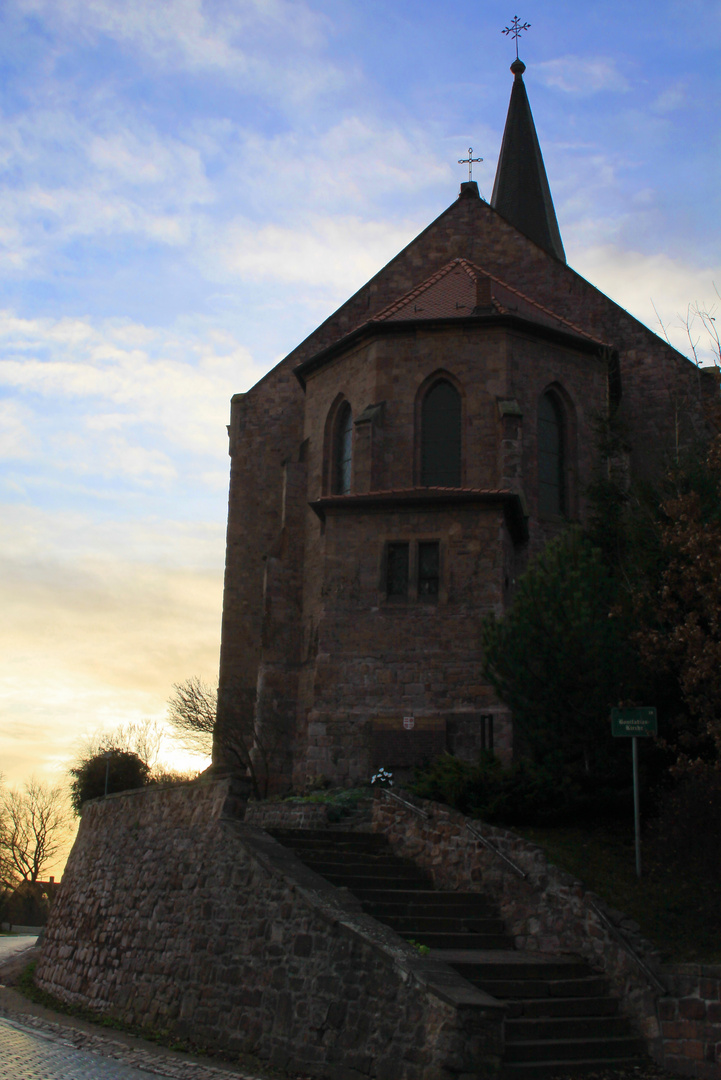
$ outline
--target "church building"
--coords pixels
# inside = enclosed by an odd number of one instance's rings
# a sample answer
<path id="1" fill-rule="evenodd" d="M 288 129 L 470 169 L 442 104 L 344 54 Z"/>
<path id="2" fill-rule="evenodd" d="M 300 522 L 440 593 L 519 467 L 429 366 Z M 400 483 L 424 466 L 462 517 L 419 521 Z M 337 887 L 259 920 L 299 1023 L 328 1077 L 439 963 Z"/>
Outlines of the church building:
<path id="1" fill-rule="evenodd" d="M 586 493 L 599 468 L 598 423 L 617 410 L 629 435 L 623 465 L 629 476 L 654 475 L 683 423 L 696 424 L 706 379 L 697 368 L 568 266 L 523 78 L 525 64 L 515 60 L 512 91 L 491 203 L 484 202 L 474 181 L 462 183 L 459 196 L 429 226 L 247 393 L 233 396 L 229 429 L 231 468 L 215 764 L 237 765 L 249 743 L 274 792 L 297 788 L 320 775 L 336 785 L 367 781 L 380 765 L 398 775 L 446 750 L 471 760 L 485 747 L 509 761 L 513 753 L 513 719 L 482 678 L 479 626 L 486 613 L 504 614 L 527 560 L 568 524 L 587 517 Z"/>

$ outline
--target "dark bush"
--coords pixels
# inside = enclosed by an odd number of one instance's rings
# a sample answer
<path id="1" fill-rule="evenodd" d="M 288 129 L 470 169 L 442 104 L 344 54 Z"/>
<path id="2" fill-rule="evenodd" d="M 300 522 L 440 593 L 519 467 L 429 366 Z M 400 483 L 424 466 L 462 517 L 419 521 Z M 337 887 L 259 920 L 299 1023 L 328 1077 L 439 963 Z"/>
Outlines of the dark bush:
<path id="1" fill-rule="evenodd" d="M 116 748 L 109 748 L 78 763 L 70 772 L 74 779 L 71 784 L 71 801 L 74 811 L 79 814 L 84 802 L 105 795 L 107 777 L 107 794 L 143 787 L 148 783 L 150 770 L 148 766 L 137 753 Z"/>
<path id="2" fill-rule="evenodd" d="M 507 768 L 491 754 L 483 755 L 476 764 L 467 762 L 446 753 L 426 768 L 417 771 L 411 790 L 418 796 L 446 803 L 466 814 L 479 817 L 491 823 L 513 826 L 574 824 L 599 818 L 605 819 L 632 812 L 632 792 L 626 787 L 619 787 L 609 780 L 575 775 L 567 770 L 565 774 L 555 773 L 524 758 Z"/>
<path id="3" fill-rule="evenodd" d="M 658 815 L 652 830 L 657 847 L 663 854 L 663 860 L 667 868 L 676 870 L 679 876 L 706 880 L 713 889 L 719 888 L 719 853 L 721 849 L 721 768 L 699 761 L 685 766 L 682 771 L 676 771 L 673 786 L 666 789 L 658 802 Z"/>

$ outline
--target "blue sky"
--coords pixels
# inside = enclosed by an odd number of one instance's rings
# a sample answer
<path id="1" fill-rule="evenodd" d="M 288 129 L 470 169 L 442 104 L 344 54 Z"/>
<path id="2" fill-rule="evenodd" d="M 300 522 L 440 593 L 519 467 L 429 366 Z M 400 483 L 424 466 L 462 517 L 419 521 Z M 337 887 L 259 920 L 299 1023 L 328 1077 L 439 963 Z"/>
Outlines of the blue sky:
<path id="1" fill-rule="evenodd" d="M 501 32 L 517 11 L 495 2 L 476 3 L 238 0 L 5 0 L 0 15 L 0 596 L 0 769 L 11 782 L 61 771 L 80 734 L 143 716 L 162 716 L 172 684 L 197 673 L 213 683 L 217 669 L 228 465 L 226 431 L 229 397 L 252 384 L 453 200 L 467 170 L 456 163 L 470 145 L 486 160 L 473 173 L 489 199 L 511 85 L 512 42 Z M 718 124 L 721 3 L 575 3 L 531 0 L 517 14 L 532 25 L 520 43 L 527 83 L 569 263 L 638 317 L 654 326 L 653 300 L 676 345 L 688 351 L 680 318 L 690 301 L 710 305 L 721 282 L 721 143 Z"/>

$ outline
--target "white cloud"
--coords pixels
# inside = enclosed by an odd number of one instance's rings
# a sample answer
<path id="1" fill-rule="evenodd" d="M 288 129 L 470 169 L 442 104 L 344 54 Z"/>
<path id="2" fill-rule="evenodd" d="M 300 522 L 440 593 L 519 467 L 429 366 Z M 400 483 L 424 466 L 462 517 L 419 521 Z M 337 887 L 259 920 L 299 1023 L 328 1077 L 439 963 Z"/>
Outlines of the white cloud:
<path id="1" fill-rule="evenodd" d="M 394 222 L 393 226 L 384 221 L 364 221 L 357 217 L 312 217 L 301 228 L 269 224 L 258 228 L 246 222 L 237 222 L 208 243 L 209 258 L 228 272 L 246 280 L 258 280 L 328 287 L 344 298 L 358 288 L 406 244 L 418 232 L 415 224 Z"/>
<path id="2" fill-rule="evenodd" d="M 254 363 L 249 352 L 228 334 L 205 330 L 200 333 L 175 333 L 118 320 L 96 323 L 88 319 L 21 319 L 7 311 L 0 314 L 0 386 L 23 402 L 25 424 L 35 417 L 37 444 L 47 443 L 48 459 L 82 474 L 93 471 L 135 479 L 172 478 L 178 470 L 171 457 L 174 447 L 220 457 L 225 455 L 228 402 L 233 393 L 248 387 L 264 372 Z"/>
<path id="3" fill-rule="evenodd" d="M 698 304 L 704 311 L 720 305 L 713 283 L 721 283 L 721 264 L 700 268 L 661 253 L 652 255 L 626 250 L 614 244 L 600 244 L 573 252 L 572 266 L 595 285 L 657 333 L 663 336 L 656 312 L 660 317 L 670 342 L 685 355 L 691 355 L 691 350 L 684 322 L 689 306 Z M 694 341 L 698 335 L 698 352 L 701 363 L 713 363 L 713 347 L 697 322 Z"/>
<path id="4" fill-rule="evenodd" d="M 626 92 L 631 88 L 627 79 L 618 69 L 616 61 L 609 57 L 588 57 L 567 55 L 556 59 L 534 64 L 533 71 L 543 83 L 567 93 L 584 96 L 604 91 L 617 92 Z"/>
<path id="5" fill-rule="evenodd" d="M 32 415 L 29 411 L 13 400 L 0 400 L 0 460 L 25 459 L 32 457 L 33 451 L 34 438 L 28 425 L 28 421 Z"/>
<path id="6" fill-rule="evenodd" d="M 100 557 L 110 564 L 161 566 L 164 571 L 180 572 L 184 570 L 203 575 L 217 572 L 223 561 L 225 530 L 225 521 L 221 518 L 210 522 L 152 518 L 122 520 L 118 513 L 100 514 L 95 511 L 47 510 L 26 504 L 8 503 L 0 506 L 0 553 L 9 563 L 23 569 L 17 571 L 23 576 L 54 577 L 52 567 L 61 565 L 65 568 L 57 573 L 57 578 L 67 580 L 70 567 L 91 564 Z"/>
<path id="7" fill-rule="evenodd" d="M 163 4 L 146 0 L 18 0 L 18 8 L 24 13 L 41 19 L 47 31 L 51 29 L 70 49 L 79 41 L 99 45 L 104 37 L 125 48 L 138 61 L 152 64 L 154 68 L 198 74 L 220 74 L 251 92 L 285 102 L 303 102 L 344 84 L 348 75 L 321 55 L 331 26 L 327 20 L 300 0 L 163 0 Z"/>
<path id="8" fill-rule="evenodd" d="M 166 133 L 161 135 L 146 124 L 139 123 L 135 133 L 120 125 L 110 134 L 97 134 L 100 118 L 78 121 L 67 111 L 50 114 L 35 111 L 0 125 L 0 142 L 5 146 L 5 168 L 15 181 L 0 188 L 0 251 L 7 270 L 35 271 L 61 247 L 86 236 L 104 242 L 109 235 L 134 235 L 172 248 L 187 244 L 192 236 L 194 219 L 214 200 L 201 154 L 195 147 Z"/>
<path id="9" fill-rule="evenodd" d="M 671 112 L 683 107 L 688 103 L 688 86 L 686 82 L 682 81 L 677 81 L 661 92 L 651 106 L 654 111 L 663 114 Z"/>

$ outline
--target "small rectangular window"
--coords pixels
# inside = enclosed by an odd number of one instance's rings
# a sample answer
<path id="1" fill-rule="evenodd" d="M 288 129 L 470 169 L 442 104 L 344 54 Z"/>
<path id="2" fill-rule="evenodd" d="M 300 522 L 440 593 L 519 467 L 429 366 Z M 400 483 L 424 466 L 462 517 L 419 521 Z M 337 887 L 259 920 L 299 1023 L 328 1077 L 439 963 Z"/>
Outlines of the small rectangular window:
<path id="1" fill-rule="evenodd" d="M 418 595 L 420 599 L 434 599 L 438 597 L 439 591 L 440 567 L 439 542 L 434 541 L 430 542 L 418 542 Z"/>
<path id="2" fill-rule="evenodd" d="M 387 545 L 386 562 L 386 593 L 388 597 L 407 597 L 409 580 L 409 543 L 393 542 Z"/>
<path id="3" fill-rule="evenodd" d="M 493 751 L 493 714 L 488 715 L 481 715 L 481 750 Z"/>

